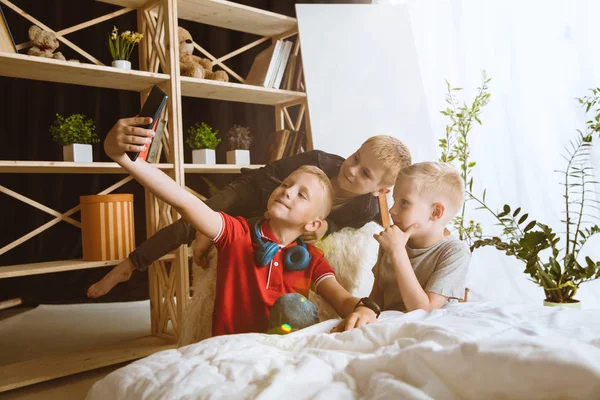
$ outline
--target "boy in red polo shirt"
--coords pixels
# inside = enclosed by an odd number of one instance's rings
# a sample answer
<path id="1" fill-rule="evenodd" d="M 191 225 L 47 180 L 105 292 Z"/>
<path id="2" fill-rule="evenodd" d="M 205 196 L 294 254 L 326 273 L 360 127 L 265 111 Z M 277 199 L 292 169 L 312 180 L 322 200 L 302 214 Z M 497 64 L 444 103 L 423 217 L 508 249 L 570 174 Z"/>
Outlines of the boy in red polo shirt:
<path id="1" fill-rule="evenodd" d="M 217 294 L 213 316 L 213 335 L 268 331 L 271 306 L 283 295 L 295 293 L 307 296 L 310 286 L 344 318 L 359 306 L 370 307 L 348 293 L 336 280 L 333 271 L 319 250 L 299 239 L 304 233 L 318 231 L 331 210 L 333 202 L 333 190 L 327 176 L 317 167 L 304 166 L 291 173 L 272 193 L 267 202 L 267 220 L 251 222 L 241 217 L 234 218 L 224 213 L 214 211 L 202 201 L 178 185 L 167 175 L 142 160 L 131 161 L 117 143 L 115 132 L 111 130 L 107 136 L 104 145 L 105 153 L 159 198 L 172 206 L 200 233 L 212 239 L 218 250 Z M 139 124 L 151 123 L 149 118 L 139 118 Z"/>

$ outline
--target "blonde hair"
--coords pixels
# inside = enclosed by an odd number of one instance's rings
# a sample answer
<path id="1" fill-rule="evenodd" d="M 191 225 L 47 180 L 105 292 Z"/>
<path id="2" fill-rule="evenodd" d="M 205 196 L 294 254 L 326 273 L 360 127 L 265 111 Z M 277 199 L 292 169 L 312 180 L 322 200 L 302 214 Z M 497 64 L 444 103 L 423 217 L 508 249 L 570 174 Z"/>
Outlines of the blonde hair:
<path id="1" fill-rule="evenodd" d="M 291 173 L 308 173 L 313 175 L 317 177 L 319 182 L 321 186 L 324 190 L 324 203 L 323 214 L 320 218 L 325 219 L 329 214 L 333 206 L 334 196 L 334 190 L 330 180 L 326 174 L 322 170 L 315 166 L 307 165 L 303 165 Z"/>
<path id="2" fill-rule="evenodd" d="M 386 135 L 378 135 L 371 137 L 365 141 L 361 147 L 368 145 L 376 158 L 386 172 L 381 180 L 386 185 L 393 186 L 399 171 L 412 163 L 409 149 L 403 142 L 396 138 Z"/>
<path id="3" fill-rule="evenodd" d="M 397 180 L 405 179 L 409 179 L 416 185 L 418 193 L 430 193 L 443 196 L 448 200 L 448 219 L 453 218 L 462 206 L 465 199 L 465 192 L 464 181 L 457 169 L 448 163 L 440 162 L 420 162 L 412 165 L 401 170 L 398 175 Z"/>

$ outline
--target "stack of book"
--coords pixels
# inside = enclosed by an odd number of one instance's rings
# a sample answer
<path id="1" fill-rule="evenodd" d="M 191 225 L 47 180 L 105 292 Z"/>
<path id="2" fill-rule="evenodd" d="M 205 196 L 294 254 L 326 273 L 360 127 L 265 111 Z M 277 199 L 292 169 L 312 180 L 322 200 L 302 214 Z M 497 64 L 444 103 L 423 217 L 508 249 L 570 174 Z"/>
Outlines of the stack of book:
<path id="1" fill-rule="evenodd" d="M 288 40 L 279 40 L 257 55 L 254 61 L 247 77 L 245 83 L 262 87 L 289 90 L 304 91 L 303 72 L 300 52 L 299 41 L 297 38 L 295 42 Z"/>
<path id="2" fill-rule="evenodd" d="M 270 162 L 295 155 L 304 152 L 306 147 L 305 140 L 306 142 L 306 134 L 302 131 L 299 132 L 285 129 L 274 132 L 275 138 L 270 142 L 272 143 L 269 152 L 269 158 L 268 162 Z"/>

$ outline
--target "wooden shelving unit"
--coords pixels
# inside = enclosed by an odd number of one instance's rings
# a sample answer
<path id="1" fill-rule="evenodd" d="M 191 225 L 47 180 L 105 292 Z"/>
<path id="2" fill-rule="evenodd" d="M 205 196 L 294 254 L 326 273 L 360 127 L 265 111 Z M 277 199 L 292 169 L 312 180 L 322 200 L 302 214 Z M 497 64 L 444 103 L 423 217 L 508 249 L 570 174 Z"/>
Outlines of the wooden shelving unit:
<path id="1" fill-rule="evenodd" d="M 176 348 L 176 342 L 153 336 L 145 336 L 137 339 L 126 341 L 99 349 L 94 349 L 61 356 L 45 357 L 29 361 L 14 364 L 0 368 L 0 392 L 6 391 L 33 384 L 111 365 L 142 358 L 159 351 Z"/>
<path id="2" fill-rule="evenodd" d="M 78 163 L 74 162 L 44 161 L 0 161 L 0 173 L 33 173 L 56 174 L 127 174 L 118 164 L 111 162 Z M 162 170 L 168 170 L 173 168 L 173 164 L 153 164 L 158 168 Z"/>
<path id="3" fill-rule="evenodd" d="M 79 85 L 141 92 L 154 84 L 158 85 L 169 80 L 169 75 L 139 71 L 125 71 L 111 67 L 77 63 L 18 54 L 0 53 L 0 76 Z"/>
<path id="4" fill-rule="evenodd" d="M 267 11 L 224 0 L 179 0 L 176 2 L 178 17 L 181 19 L 253 34 L 259 36 L 274 37 L 298 28 L 296 19 Z M 124 7 L 139 9 L 148 6 L 154 0 L 98 0 L 100 1 Z"/>
<path id="5" fill-rule="evenodd" d="M 86 59 L 81 64 L 16 54 L 0 53 L 0 76 L 139 92 L 142 102 L 152 85 L 158 85 L 170 95 L 165 116 L 168 122 L 162 147 L 168 162 L 155 165 L 171 176 L 180 186 L 185 187 L 185 174 L 239 173 L 242 168 L 258 168 L 262 165 L 207 165 L 185 164 L 183 157 L 182 99 L 188 97 L 274 106 L 276 130 L 287 128 L 298 130 L 303 123 L 307 138 L 307 149 L 313 148 L 305 93 L 246 85 L 242 77 L 226 65 L 227 60 L 263 43 L 297 35 L 297 21 L 293 18 L 223 0 L 96 0 L 124 7 L 110 14 L 55 33 L 63 44 L 71 47 Z M 151 326 L 152 336 L 108 347 L 56 357 L 49 357 L 0 367 L 0 392 L 88 370 L 147 356 L 157 351 L 175 347 L 182 316 L 189 301 L 188 262 L 189 252 L 186 245 L 156 262 L 149 269 Z M 181 77 L 179 71 L 177 28 L 179 19 L 245 32 L 259 36 L 255 41 L 220 57 L 215 57 L 195 42 L 195 49 L 239 82 L 219 82 Z M 139 49 L 140 71 L 126 71 L 106 66 L 64 37 L 70 33 L 129 12 L 137 13 L 138 31 L 145 35 Z M 126 174 L 116 163 L 77 163 L 53 161 L 0 161 L 0 174 Z M 120 260 L 89 262 L 78 260 L 67 260 L 5 266 L 0 266 L 0 279 L 116 265 Z M 15 198 L 54 216 L 53 220 L 0 249 L 0 255 L 58 223 L 66 222 L 79 227 L 79 222 L 70 217 L 80 209 L 75 207 L 65 212 L 58 212 L 0 185 L 0 192 Z M 146 191 L 146 222 L 147 236 L 151 236 L 161 227 L 172 223 L 178 216 L 175 211 Z M 31 22 L 48 30 L 52 29 L 17 7 L 9 0 L 0 0 L 2 6 L 13 10 Z M 131 180 L 130 175 L 100 193 L 110 193 Z M 301 107 L 296 121 L 291 121 L 289 107 Z M 21 44 L 19 48 L 26 48 L 28 44 Z"/>
<path id="6" fill-rule="evenodd" d="M 56 261 L 24 264 L 4 266 L 0 268 L 0 279 L 43 274 L 76 270 L 96 268 L 118 265 L 122 260 L 93 261 L 75 260 L 64 260 L 62 261 Z M 172 261 L 175 257 L 169 254 L 161 258 L 161 261 Z"/>
<path id="7" fill-rule="evenodd" d="M 190 164 L 185 164 L 184 169 L 186 173 L 203 173 L 207 174 L 226 173 L 239 173 L 242 168 L 256 169 L 261 167 L 264 165 L 212 165 Z"/>
<path id="8" fill-rule="evenodd" d="M 181 90 L 183 96 L 219 100 L 276 106 L 294 102 L 300 102 L 306 99 L 306 93 L 274 89 L 268 89 L 255 86 L 236 83 L 211 81 L 185 77 L 181 77 Z"/>

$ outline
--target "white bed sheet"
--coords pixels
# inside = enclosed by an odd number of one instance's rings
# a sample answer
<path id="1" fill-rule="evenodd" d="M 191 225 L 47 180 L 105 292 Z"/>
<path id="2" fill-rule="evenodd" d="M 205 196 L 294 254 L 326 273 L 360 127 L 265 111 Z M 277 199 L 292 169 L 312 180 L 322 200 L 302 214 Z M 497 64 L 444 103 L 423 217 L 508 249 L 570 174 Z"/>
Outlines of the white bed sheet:
<path id="1" fill-rule="evenodd" d="M 577 310 L 519 305 L 502 306 L 488 303 L 451 304 L 442 309 L 431 312 L 417 311 L 405 314 L 391 311 L 384 312 L 377 324 L 338 334 L 327 333 L 338 321 L 330 320 L 286 336 L 250 334 L 215 337 L 180 349 L 160 352 L 115 371 L 96 383 L 88 394 L 88 399 L 197 399 L 212 398 L 377 399 L 480 399 L 484 398 L 537 399 L 591 399 L 600 397 L 600 310 Z"/>

